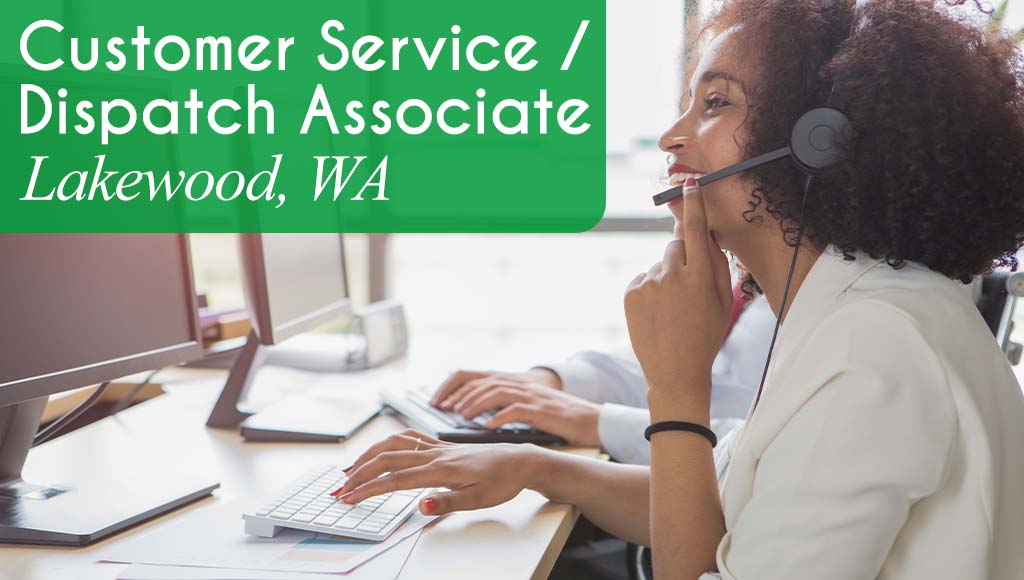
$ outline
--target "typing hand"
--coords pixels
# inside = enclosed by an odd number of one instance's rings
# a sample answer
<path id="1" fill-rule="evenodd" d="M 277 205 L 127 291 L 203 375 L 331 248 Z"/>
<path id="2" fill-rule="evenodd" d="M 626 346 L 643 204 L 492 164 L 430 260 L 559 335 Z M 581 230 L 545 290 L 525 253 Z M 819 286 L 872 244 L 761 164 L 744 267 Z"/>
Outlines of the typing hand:
<path id="1" fill-rule="evenodd" d="M 438 491 L 421 500 L 420 511 L 427 515 L 438 515 L 455 511 L 479 509 L 500 504 L 513 498 L 529 484 L 530 465 L 541 450 L 532 445 L 517 444 L 461 445 L 442 442 L 412 429 L 392 436 L 370 447 L 347 471 L 349 478 L 343 487 L 331 494 L 348 503 L 356 503 L 374 496 L 399 490 L 442 487 L 451 491 Z"/>
<path id="2" fill-rule="evenodd" d="M 600 443 L 598 426 L 601 406 L 570 394 L 533 383 L 518 383 L 495 382 L 482 385 L 468 394 L 453 408 L 469 420 L 487 411 L 501 408 L 487 423 L 487 428 L 496 429 L 508 423 L 526 422 L 538 429 L 560 436 L 573 445 L 599 447 Z"/>
<path id="3" fill-rule="evenodd" d="M 523 373 L 468 370 L 460 370 L 453 373 L 440 385 L 431 403 L 442 410 L 452 411 L 460 401 L 471 393 L 480 388 L 504 385 L 517 385 L 525 383 L 531 383 L 541 385 L 555 389 L 561 389 L 561 381 L 557 374 L 549 370 L 537 368 Z"/>

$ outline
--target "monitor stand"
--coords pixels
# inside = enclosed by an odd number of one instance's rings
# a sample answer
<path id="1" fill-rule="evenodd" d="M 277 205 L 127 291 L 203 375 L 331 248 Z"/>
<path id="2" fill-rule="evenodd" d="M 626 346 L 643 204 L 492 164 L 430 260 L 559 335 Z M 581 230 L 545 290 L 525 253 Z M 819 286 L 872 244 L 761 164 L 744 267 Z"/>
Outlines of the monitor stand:
<path id="1" fill-rule="evenodd" d="M 217 482 L 201 476 L 172 473 L 172 465 L 165 470 L 146 467 L 132 473 L 134 479 L 114 477 L 100 469 L 76 473 L 72 485 L 35 485 L 22 480 L 22 470 L 40 422 L 47 396 L 20 403 L 0 406 L 0 543 L 72 546 L 86 545 L 128 527 L 206 496 L 219 486 Z M 123 456 L 118 459 L 131 463 L 133 457 Z"/>
<path id="2" fill-rule="evenodd" d="M 285 407 L 269 408 L 264 416 L 241 409 L 253 380 L 263 362 L 267 351 L 254 330 L 251 330 L 232 367 L 226 383 L 207 421 L 207 426 L 217 428 L 241 428 L 241 432 L 246 441 L 257 442 L 306 442 L 333 443 L 345 440 L 379 413 L 382 407 L 380 403 L 369 404 L 363 401 L 336 402 L 341 408 L 335 408 L 325 402 L 312 399 L 301 401 L 301 397 L 295 397 L 285 402 Z M 283 412 L 294 416 L 282 417 Z"/>
<path id="3" fill-rule="evenodd" d="M 227 380 L 216 402 L 206 423 L 208 427 L 221 428 L 236 428 L 247 418 L 254 412 L 240 410 L 238 405 L 244 401 L 255 375 L 262 363 L 265 355 L 265 351 L 255 330 L 250 330 L 245 343 L 232 366 Z"/>

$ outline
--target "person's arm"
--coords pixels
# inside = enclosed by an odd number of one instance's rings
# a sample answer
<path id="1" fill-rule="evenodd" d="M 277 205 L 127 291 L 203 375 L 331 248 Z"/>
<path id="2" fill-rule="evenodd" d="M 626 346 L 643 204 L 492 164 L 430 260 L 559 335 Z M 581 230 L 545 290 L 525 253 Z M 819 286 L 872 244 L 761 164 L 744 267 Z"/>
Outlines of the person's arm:
<path id="1" fill-rule="evenodd" d="M 725 528 L 712 446 L 706 439 L 693 433 L 680 431 L 665 431 L 654 435 L 651 440 L 651 535 L 655 576 L 659 578 L 680 578 L 691 580 L 716 567 L 715 556 L 718 545 L 725 533 Z M 673 395 L 665 396 L 656 391 L 651 394 L 651 423 L 682 420 L 705 425 L 710 425 L 710 401 L 697 398 L 690 400 Z M 710 378 L 708 380 L 706 389 L 710 392 Z"/>
<path id="2" fill-rule="evenodd" d="M 624 463 L 646 465 L 650 465 L 650 447 L 643 435 L 645 429 L 650 423 L 650 414 L 646 408 L 638 408 L 608 403 L 601 406 L 598 423 L 598 435 L 601 446 L 614 460 Z"/>
<path id="3" fill-rule="evenodd" d="M 486 411 L 503 408 L 487 426 L 497 428 L 509 422 L 527 422 L 542 430 L 558 435 L 575 445 L 603 446 L 616 461 L 635 464 L 650 464 L 650 447 L 641 434 L 649 421 L 646 397 L 647 383 L 632 346 L 612 352 L 583 351 L 561 363 L 534 367 L 525 373 L 499 373 L 475 371 L 456 371 L 442 384 L 434 398 L 441 408 L 458 412 L 471 419 Z M 762 361 L 775 319 L 762 296 L 748 308 L 715 358 L 712 370 L 711 428 L 721 437 L 745 417 L 760 378 L 760 371 L 753 371 L 750 360 L 759 357 Z"/>
<path id="4" fill-rule="evenodd" d="M 630 346 L 613 352 L 582 351 L 563 362 L 541 365 L 534 369 L 548 369 L 559 377 L 559 388 L 572 395 L 597 403 L 612 403 L 635 407 L 646 407 L 645 395 L 647 386 L 642 370 Z"/>
<path id="5" fill-rule="evenodd" d="M 709 233 L 701 190 L 690 177 L 684 189 L 683 240 L 675 240 L 667 247 L 663 260 L 631 282 L 625 296 L 626 318 L 631 341 L 648 383 L 648 399 L 652 422 L 681 421 L 710 426 L 712 366 L 724 338 L 732 303 L 729 262 Z M 711 443 L 698 434 L 682 431 L 662 431 L 651 436 L 651 540 L 655 576 L 661 580 L 675 578 L 693 580 L 714 569 L 716 548 L 726 532 Z"/>
<path id="6" fill-rule="evenodd" d="M 533 470 L 534 478 L 530 486 L 552 501 L 573 504 L 579 509 L 582 515 L 603 530 L 617 537 L 639 545 L 650 546 L 650 470 L 647 466 L 625 465 L 590 459 L 550 450 L 543 450 Z"/>
<path id="7" fill-rule="evenodd" d="M 399 490 L 438 487 L 449 489 L 434 493 L 421 501 L 420 508 L 423 513 L 431 515 L 489 507 L 512 499 L 525 488 L 534 489 L 553 501 L 576 505 L 587 518 L 610 533 L 636 543 L 649 544 L 649 470 L 645 467 L 616 464 L 523 444 L 462 445 L 443 442 L 420 432 L 409 430 L 372 445 L 347 471 L 350 479 L 333 494 L 348 503 L 356 503 L 370 497 Z"/>

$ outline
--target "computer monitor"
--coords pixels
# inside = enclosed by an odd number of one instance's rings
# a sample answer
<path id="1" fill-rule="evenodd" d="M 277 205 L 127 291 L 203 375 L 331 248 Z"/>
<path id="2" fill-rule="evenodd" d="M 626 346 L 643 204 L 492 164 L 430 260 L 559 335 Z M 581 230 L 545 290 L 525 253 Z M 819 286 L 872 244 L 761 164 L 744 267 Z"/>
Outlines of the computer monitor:
<path id="1" fill-rule="evenodd" d="M 151 493 L 139 485 L 133 498 L 116 497 L 105 485 L 90 485 L 103 474 L 82 473 L 82 481 L 60 482 L 74 487 L 31 485 L 20 478 L 48 395 L 198 358 L 201 353 L 201 336 L 196 315 L 196 302 L 187 237 L 173 234 L 77 235 L 0 234 L 0 309 L 3 313 L 0 329 L 0 542 L 81 545 L 209 493 L 216 484 L 206 480 L 194 486 Z"/>
<path id="2" fill-rule="evenodd" d="M 255 330 L 262 344 L 271 345 L 334 320 L 344 320 L 351 316 L 352 310 L 348 295 L 342 239 L 339 234 L 245 234 L 240 237 L 240 252 L 245 280 L 244 286 Z"/>
<path id="3" fill-rule="evenodd" d="M 342 236 L 338 234 L 243 234 L 239 237 L 244 289 L 253 323 L 253 327 L 231 370 L 228 380 L 207 422 L 210 427 L 236 427 L 253 413 L 238 409 L 262 360 L 262 347 L 277 344 L 295 335 L 312 330 L 330 321 L 347 322 L 353 314 L 348 295 Z"/>

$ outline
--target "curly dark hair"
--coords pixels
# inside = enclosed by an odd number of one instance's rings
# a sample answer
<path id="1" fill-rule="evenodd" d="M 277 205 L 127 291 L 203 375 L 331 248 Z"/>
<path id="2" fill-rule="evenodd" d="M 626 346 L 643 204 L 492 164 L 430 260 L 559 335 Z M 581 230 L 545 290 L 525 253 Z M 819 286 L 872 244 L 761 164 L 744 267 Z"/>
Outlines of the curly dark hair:
<path id="1" fill-rule="evenodd" d="M 780 221 L 787 243 L 795 246 L 798 227 L 803 225 L 803 240 L 820 249 L 831 243 L 849 260 L 859 250 L 898 269 L 911 260 L 964 283 L 996 266 L 1018 267 L 1015 254 L 1024 242 L 1024 68 L 1019 48 L 1010 36 L 988 33 L 980 26 L 987 17 L 977 0 L 869 0 L 858 4 L 855 0 L 726 0 L 701 31 L 722 31 L 738 25 L 739 49 L 757 58 L 759 78 L 748 79 L 749 114 L 741 129 L 746 131 L 745 155 L 749 157 L 786 145 L 793 122 L 802 112 L 825 103 L 834 84 L 855 131 L 844 162 L 813 181 L 802 216 L 800 210 L 805 178 L 791 162 L 772 163 L 747 173 L 755 187 L 745 219 L 754 220 L 759 207 Z"/>

